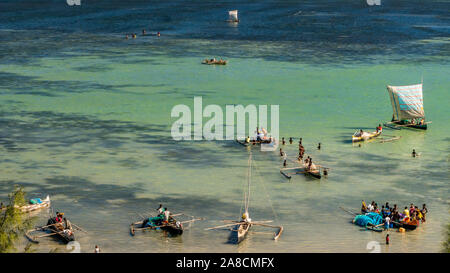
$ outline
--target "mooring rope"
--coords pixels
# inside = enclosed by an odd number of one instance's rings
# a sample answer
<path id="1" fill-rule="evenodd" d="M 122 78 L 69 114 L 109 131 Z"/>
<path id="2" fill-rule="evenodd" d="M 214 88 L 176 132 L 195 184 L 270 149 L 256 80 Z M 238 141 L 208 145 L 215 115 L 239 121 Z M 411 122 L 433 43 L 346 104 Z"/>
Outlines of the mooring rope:
<path id="1" fill-rule="evenodd" d="M 266 194 L 267 199 L 274 215 L 276 223 L 280 223 L 278 215 L 275 210 L 271 199 L 268 193 L 266 186 L 264 182 L 261 178 L 262 176 L 259 170 L 259 167 L 257 166 L 255 160 L 253 163 L 255 167 L 255 170 L 258 174 L 258 178 L 261 184 L 263 185 L 264 191 Z"/>

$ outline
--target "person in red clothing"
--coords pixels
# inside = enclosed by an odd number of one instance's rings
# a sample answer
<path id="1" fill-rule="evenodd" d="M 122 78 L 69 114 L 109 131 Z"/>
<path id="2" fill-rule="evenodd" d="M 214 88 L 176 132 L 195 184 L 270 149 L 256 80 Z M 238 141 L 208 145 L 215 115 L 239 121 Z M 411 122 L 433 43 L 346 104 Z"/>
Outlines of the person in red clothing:
<path id="1" fill-rule="evenodd" d="M 376 130 L 377 132 L 382 131 L 382 127 L 380 123 L 377 128 L 376 126 Z"/>
<path id="2" fill-rule="evenodd" d="M 62 222 L 64 213 L 57 212 L 56 215 L 55 220 L 57 223 L 61 223 Z"/>

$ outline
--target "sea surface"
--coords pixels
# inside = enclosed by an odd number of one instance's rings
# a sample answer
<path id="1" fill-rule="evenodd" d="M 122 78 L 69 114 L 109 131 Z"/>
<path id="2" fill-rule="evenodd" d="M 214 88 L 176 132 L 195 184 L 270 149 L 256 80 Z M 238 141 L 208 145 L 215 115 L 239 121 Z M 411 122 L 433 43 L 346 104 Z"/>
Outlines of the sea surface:
<path id="1" fill-rule="evenodd" d="M 14 185 L 23 185 L 30 198 L 51 195 L 53 211 L 63 211 L 72 222 L 89 232 L 76 234 L 82 252 L 92 252 L 96 244 L 105 252 L 371 252 L 372 241 L 380 243 L 380 252 L 439 252 L 449 218 L 449 138 L 450 34 L 449 1 L 406 1 L 382 0 L 381 6 L 370 6 L 364 1 L 81 1 L 81 6 L 69 6 L 63 1 L 27 1 L 0 2 L 0 199 L 4 201 Z M 298 174 L 289 181 L 279 174 L 282 160 L 277 153 L 252 149 L 254 164 L 251 188 L 250 213 L 253 220 L 274 220 L 273 225 L 284 225 L 284 232 L 278 241 L 272 240 L 272 230 L 256 227 L 241 245 L 227 244 L 228 230 L 205 231 L 209 227 L 224 225 L 223 220 L 239 220 L 243 203 L 249 150 L 233 141 L 174 141 L 169 133 L 176 118 L 171 118 L 171 109 L 178 104 L 193 106 L 193 96 L 203 96 L 203 105 L 216 104 L 224 108 L 229 104 L 280 105 L 280 137 L 294 137 L 294 144 L 282 146 L 291 159 L 296 156 L 298 138 L 302 137 L 306 152 L 318 163 L 330 168 L 329 176 L 318 181 Z M 351 143 L 351 136 L 357 129 L 372 130 L 380 123 L 391 120 L 392 112 L 386 85 L 404 85 L 420 83 L 423 79 L 425 117 L 432 122 L 427 131 L 385 129 L 382 136 L 386 139 L 401 135 L 399 140 L 385 143 L 375 140 L 358 146 Z M 386 234 L 367 231 L 351 224 L 353 216 L 339 207 L 358 213 L 362 199 L 371 202 L 397 204 L 401 207 L 426 203 L 429 209 L 426 222 L 413 232 L 401 233 L 390 230 L 390 246 L 384 244 Z M 173 212 L 207 219 L 187 226 L 182 237 L 169 237 L 159 231 L 139 232 L 133 238 L 129 233 L 129 224 L 153 213 L 161 202 Z M 68 251 L 65 244 L 44 237 L 41 243 L 32 247 L 35 252 Z M 200 65 L 203 58 L 227 58 L 227 66 Z M 228 10 L 239 9 L 240 23 L 226 23 Z M 46 224 L 49 210 L 35 214 L 35 225 Z M 150 34 L 161 32 L 161 37 L 140 35 L 143 28 Z M 23 238 L 16 248 L 20 252 L 28 242 Z M 137 39 L 125 39 L 125 33 L 137 33 Z M 419 158 L 411 158 L 412 148 L 421 154 Z M 315 149 L 320 141 L 322 150 Z"/>

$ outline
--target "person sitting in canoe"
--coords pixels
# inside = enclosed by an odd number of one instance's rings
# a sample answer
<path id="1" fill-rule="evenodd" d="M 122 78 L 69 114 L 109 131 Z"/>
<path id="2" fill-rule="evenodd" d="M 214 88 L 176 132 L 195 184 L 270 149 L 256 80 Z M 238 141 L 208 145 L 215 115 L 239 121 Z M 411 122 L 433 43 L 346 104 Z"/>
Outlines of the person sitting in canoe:
<path id="1" fill-rule="evenodd" d="M 55 222 L 60 223 L 62 223 L 64 213 L 56 212 Z"/>
<path id="2" fill-rule="evenodd" d="M 366 204 L 364 200 L 362 200 L 361 213 L 364 214 L 368 212 L 368 210 Z"/>
<path id="3" fill-rule="evenodd" d="M 377 128 L 376 126 L 376 132 L 379 133 L 377 132 L 382 131 L 382 127 L 380 123 Z"/>
<path id="4" fill-rule="evenodd" d="M 249 223 L 251 222 L 251 218 L 249 216 L 248 212 L 244 212 L 246 213 L 243 213 L 241 222 L 245 222 Z"/>
<path id="5" fill-rule="evenodd" d="M 160 204 L 158 208 L 156 210 L 158 211 L 158 215 L 162 214 L 164 211 L 164 207 L 163 209 L 162 204 Z"/>
<path id="6" fill-rule="evenodd" d="M 262 126 L 261 132 L 262 130 L 262 139 L 266 140 L 267 138 L 268 140 L 267 135 L 268 134 L 267 130 L 265 130 Z"/>
<path id="7" fill-rule="evenodd" d="M 168 208 L 164 208 L 163 217 L 164 215 L 164 222 L 169 222 L 169 218 L 171 213 L 169 213 L 171 212 L 166 209 Z"/>

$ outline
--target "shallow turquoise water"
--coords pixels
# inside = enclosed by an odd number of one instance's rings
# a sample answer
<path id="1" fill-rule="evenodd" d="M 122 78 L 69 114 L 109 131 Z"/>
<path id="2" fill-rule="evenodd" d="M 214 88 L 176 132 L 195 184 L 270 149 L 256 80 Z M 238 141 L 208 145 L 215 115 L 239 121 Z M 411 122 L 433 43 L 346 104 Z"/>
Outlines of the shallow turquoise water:
<path id="1" fill-rule="evenodd" d="M 91 252 L 97 243 L 105 252 L 366 252 L 369 241 L 379 241 L 383 252 L 436 252 L 440 250 L 449 208 L 449 157 L 448 94 L 449 78 L 448 37 L 438 35 L 434 38 L 413 39 L 381 49 L 372 44 L 356 43 L 285 41 L 187 38 L 174 32 L 166 37 L 140 37 L 135 40 L 124 40 L 122 33 L 50 33 L 35 31 L 33 40 L 24 35 L 18 41 L 8 40 L 3 48 L 23 49 L 11 53 L 0 62 L 0 165 L 0 195 L 3 199 L 14 184 L 23 184 L 31 196 L 51 195 L 55 210 L 64 211 L 72 221 L 90 232 L 78 235 L 82 251 Z M 280 137 L 297 137 L 294 144 L 282 147 L 291 158 L 296 155 L 298 137 L 302 137 L 307 152 L 317 162 L 330 168 L 330 176 L 319 181 L 298 175 L 288 182 L 278 173 L 282 162 L 277 153 L 253 151 L 255 165 L 250 212 L 253 220 L 273 220 L 286 228 L 278 242 L 271 240 L 271 235 L 254 233 L 240 246 L 226 244 L 228 231 L 204 231 L 208 227 L 222 224 L 221 220 L 239 218 L 246 180 L 248 150 L 232 141 L 172 141 L 169 128 L 176 119 L 170 117 L 171 108 L 178 104 L 193 105 L 193 96 L 203 96 L 203 104 L 280 105 Z M 433 121 L 427 132 L 385 129 L 383 136 L 401 136 L 400 140 L 386 143 L 370 142 L 359 147 L 351 144 L 351 135 L 358 129 L 372 130 L 380 123 L 390 119 L 392 112 L 385 85 L 417 84 L 423 76 L 426 119 Z M 383 245 L 385 235 L 361 230 L 349 223 L 352 218 L 338 207 L 359 210 L 361 200 L 404 205 L 426 203 L 430 211 L 427 223 L 407 235 L 390 231 L 391 245 Z M 139 219 L 139 214 L 152 212 L 161 202 L 174 212 L 180 212 L 208 219 L 194 224 L 182 237 L 168 238 L 158 232 L 148 232 L 131 237 L 128 232 L 129 223 Z M 201 60 L 214 55 L 229 59 L 229 65 L 220 67 L 200 65 Z M 46 240 L 34 248 L 41 253 L 55 248 L 65 252 L 65 246 L 51 240 Z M 40 212 L 36 224 L 46 223 L 47 212 Z M 0 30 L 1 37 L 10 37 L 12 30 Z M 409 157 L 413 148 L 422 155 L 417 158 Z M 323 144 L 320 152 L 315 148 L 319 142 Z M 415 50 L 408 52 L 401 52 L 402 48 Z"/>

